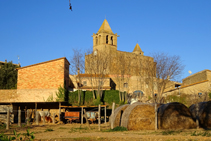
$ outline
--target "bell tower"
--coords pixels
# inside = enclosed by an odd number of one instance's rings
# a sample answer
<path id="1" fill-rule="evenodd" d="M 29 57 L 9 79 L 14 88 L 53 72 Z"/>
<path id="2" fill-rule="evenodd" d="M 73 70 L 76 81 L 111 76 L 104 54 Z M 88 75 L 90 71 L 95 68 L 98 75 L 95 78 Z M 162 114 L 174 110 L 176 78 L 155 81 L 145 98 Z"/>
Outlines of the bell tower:
<path id="1" fill-rule="evenodd" d="M 96 34 L 94 32 L 93 35 L 93 51 L 116 51 L 117 49 L 117 39 L 118 35 L 113 33 L 109 25 L 109 24 L 106 19 L 105 19 L 102 24 L 100 28 Z"/>

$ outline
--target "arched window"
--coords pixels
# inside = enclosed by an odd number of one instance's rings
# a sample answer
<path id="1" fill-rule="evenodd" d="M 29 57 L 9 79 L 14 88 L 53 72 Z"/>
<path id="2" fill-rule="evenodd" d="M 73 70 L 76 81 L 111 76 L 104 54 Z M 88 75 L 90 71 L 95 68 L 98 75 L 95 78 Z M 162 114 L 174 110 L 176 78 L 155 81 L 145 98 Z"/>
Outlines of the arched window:
<path id="1" fill-rule="evenodd" d="M 99 45 L 101 41 L 101 35 L 99 35 Z"/>
<path id="2" fill-rule="evenodd" d="M 96 46 L 98 43 L 98 39 L 96 35 Z"/>
<path id="3" fill-rule="evenodd" d="M 113 45 L 113 36 L 111 36 L 111 45 Z"/>
<path id="4" fill-rule="evenodd" d="M 106 44 L 108 44 L 108 35 L 106 35 Z"/>

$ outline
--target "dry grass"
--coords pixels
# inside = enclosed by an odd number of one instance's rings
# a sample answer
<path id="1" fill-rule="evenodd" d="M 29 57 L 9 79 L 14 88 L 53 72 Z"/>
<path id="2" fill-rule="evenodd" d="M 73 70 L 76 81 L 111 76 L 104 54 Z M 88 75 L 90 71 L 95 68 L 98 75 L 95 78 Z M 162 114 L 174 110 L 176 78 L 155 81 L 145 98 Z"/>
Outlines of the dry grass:
<path id="1" fill-rule="evenodd" d="M 192 116 L 188 108 L 184 105 L 180 103 L 174 102 L 172 103 L 165 104 L 160 106 L 158 110 L 158 125 L 159 129 L 187 129 L 196 128 L 196 124 L 194 120 L 193 121 Z"/>
<path id="2" fill-rule="evenodd" d="M 206 128 L 211 128 L 211 101 L 207 101 L 209 102 L 202 102 L 198 103 L 199 107 L 199 122 L 201 127 Z M 190 106 L 189 109 L 192 115 L 194 120 L 196 120 L 196 104 L 194 104 Z"/>

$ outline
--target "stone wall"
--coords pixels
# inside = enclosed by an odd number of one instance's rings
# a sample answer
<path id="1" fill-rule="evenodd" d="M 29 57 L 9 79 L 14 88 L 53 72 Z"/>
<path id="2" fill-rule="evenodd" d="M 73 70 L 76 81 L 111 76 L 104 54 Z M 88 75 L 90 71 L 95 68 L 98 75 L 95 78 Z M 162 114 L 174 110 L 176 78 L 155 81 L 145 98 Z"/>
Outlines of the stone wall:
<path id="1" fill-rule="evenodd" d="M 61 58 L 57 59 L 41 63 L 28 66 L 19 68 L 18 71 L 18 76 L 17 89 L 48 89 L 57 88 L 64 85 L 64 81 L 66 80 L 66 85 L 68 86 L 69 81 L 67 81 L 67 79 L 69 72 L 69 67 L 68 63 L 70 63 L 65 59 L 67 58 Z"/>
<path id="2" fill-rule="evenodd" d="M 57 96 L 56 95 L 56 91 L 57 93 L 58 89 L 20 89 L 16 90 L 0 90 L 0 96 L 1 94 L 0 101 L 1 102 L 43 102 L 48 101 L 48 102 L 52 101 L 56 101 Z"/>
<path id="3" fill-rule="evenodd" d="M 164 93 L 164 95 L 180 94 L 195 94 L 193 95 L 200 93 L 204 94 L 211 91 L 211 86 L 210 88 L 211 82 L 207 80 L 203 80 L 203 81 L 198 82 L 191 85 L 182 86 L 173 90 L 169 92 Z"/>
<path id="4" fill-rule="evenodd" d="M 7 89 L 9 90 L 5 89 L 1 89 L 0 92 L 0 102 L 7 102 L 14 101 L 14 100 L 17 96 L 17 90 L 15 89 Z"/>
<path id="5" fill-rule="evenodd" d="M 183 86 L 192 84 L 198 82 L 205 80 L 207 80 L 207 70 L 203 70 L 203 71 L 196 73 L 184 79 L 183 80 L 183 85 L 182 83 Z"/>

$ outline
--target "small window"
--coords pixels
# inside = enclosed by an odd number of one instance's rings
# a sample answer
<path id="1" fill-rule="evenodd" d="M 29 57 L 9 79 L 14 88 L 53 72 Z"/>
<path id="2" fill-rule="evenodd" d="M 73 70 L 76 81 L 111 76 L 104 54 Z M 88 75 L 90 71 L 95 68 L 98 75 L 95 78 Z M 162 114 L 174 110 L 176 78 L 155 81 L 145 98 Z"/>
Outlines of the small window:
<path id="1" fill-rule="evenodd" d="M 108 34 L 106 37 L 106 44 L 108 44 Z"/>
<path id="2" fill-rule="evenodd" d="M 113 36 L 111 36 L 111 45 L 113 45 Z"/>
<path id="3" fill-rule="evenodd" d="M 96 46 L 98 43 L 98 38 L 96 36 Z"/>
<path id="4" fill-rule="evenodd" d="M 124 83 L 124 88 L 128 88 L 128 83 Z"/>
<path id="5" fill-rule="evenodd" d="M 87 81 L 83 81 L 83 86 L 87 86 Z"/>

